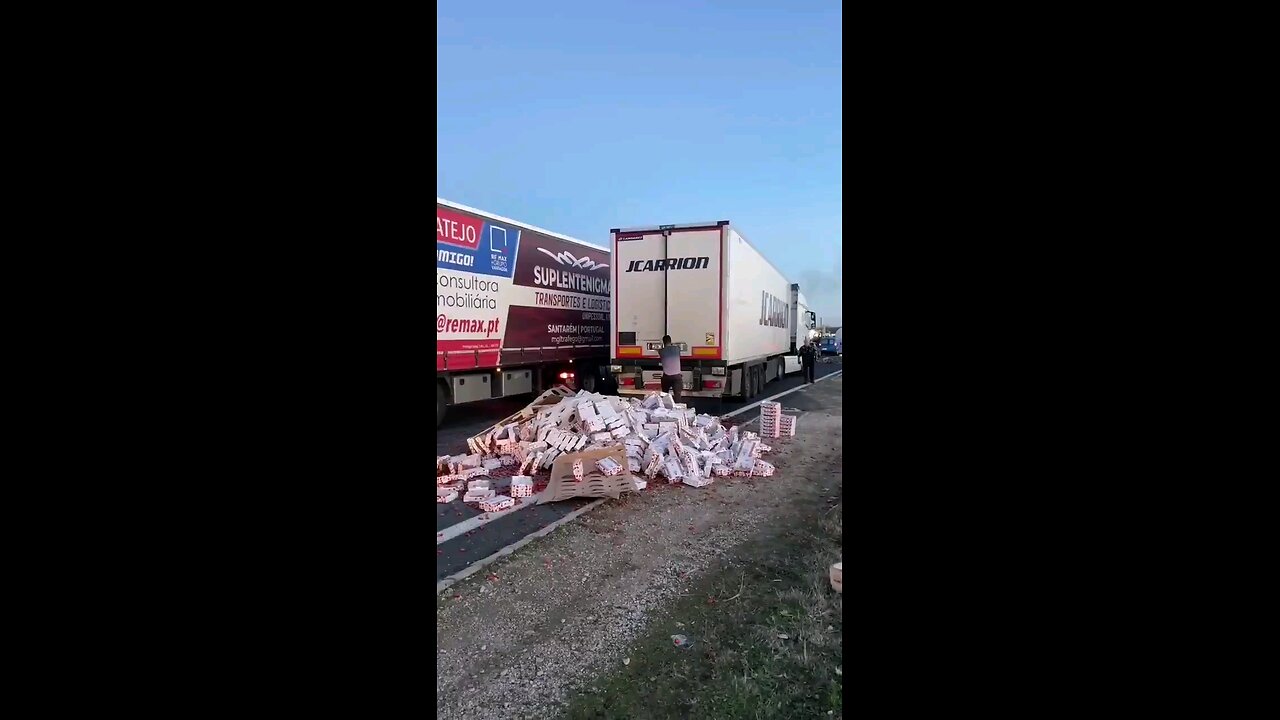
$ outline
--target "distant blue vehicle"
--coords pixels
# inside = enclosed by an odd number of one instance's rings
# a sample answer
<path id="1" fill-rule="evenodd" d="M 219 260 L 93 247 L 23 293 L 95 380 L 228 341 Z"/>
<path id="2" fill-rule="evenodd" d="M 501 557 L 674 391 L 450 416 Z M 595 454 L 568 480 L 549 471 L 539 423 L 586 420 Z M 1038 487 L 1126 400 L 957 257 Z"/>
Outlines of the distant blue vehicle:
<path id="1" fill-rule="evenodd" d="M 842 355 L 842 340 L 835 337 L 826 337 L 821 340 L 819 344 L 819 350 L 824 355 Z"/>

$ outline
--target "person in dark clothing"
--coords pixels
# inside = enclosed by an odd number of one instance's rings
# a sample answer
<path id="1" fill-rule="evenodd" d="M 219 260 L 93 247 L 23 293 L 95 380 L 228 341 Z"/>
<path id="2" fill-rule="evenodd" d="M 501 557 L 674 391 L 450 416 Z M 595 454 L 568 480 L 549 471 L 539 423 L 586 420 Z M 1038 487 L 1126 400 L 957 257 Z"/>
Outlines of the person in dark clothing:
<path id="1" fill-rule="evenodd" d="M 815 382 L 816 347 L 813 343 L 807 343 L 800 348 L 799 353 L 805 378 L 807 383 L 811 383 Z"/>
<path id="2" fill-rule="evenodd" d="M 680 359 L 680 346 L 672 344 L 671 338 L 668 334 L 662 338 L 663 346 L 658 352 L 661 360 L 662 369 L 661 388 L 663 392 L 671 392 L 674 402 L 678 403 L 682 402 L 683 383 Z"/>

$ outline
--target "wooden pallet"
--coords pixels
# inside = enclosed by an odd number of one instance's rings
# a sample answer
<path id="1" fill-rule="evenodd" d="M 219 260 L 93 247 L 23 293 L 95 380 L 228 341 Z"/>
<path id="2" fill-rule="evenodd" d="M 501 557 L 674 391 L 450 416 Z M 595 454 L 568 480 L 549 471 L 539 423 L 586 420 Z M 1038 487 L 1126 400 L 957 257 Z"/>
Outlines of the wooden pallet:
<path id="1" fill-rule="evenodd" d="M 483 431 L 470 437 L 467 444 L 468 448 L 475 442 L 479 442 L 493 433 L 508 425 L 532 418 L 540 411 L 550 406 L 557 404 L 566 397 L 571 397 L 577 393 L 563 385 L 556 385 L 541 394 L 524 408 L 509 416 Z"/>

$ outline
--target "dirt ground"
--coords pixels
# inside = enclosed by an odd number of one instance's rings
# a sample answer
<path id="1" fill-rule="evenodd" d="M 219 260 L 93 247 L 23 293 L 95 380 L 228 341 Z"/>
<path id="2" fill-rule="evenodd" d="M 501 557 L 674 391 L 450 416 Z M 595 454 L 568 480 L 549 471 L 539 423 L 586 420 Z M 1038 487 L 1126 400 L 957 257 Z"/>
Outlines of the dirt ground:
<path id="1" fill-rule="evenodd" d="M 562 716 L 568 704 L 607 685 L 618 688 L 616 673 L 639 647 L 667 630 L 664 612 L 698 593 L 727 570 L 764 561 L 775 541 L 786 542 L 798 524 L 814 524 L 839 502 L 842 495 L 842 378 L 836 377 L 779 399 L 785 408 L 799 408 L 798 437 L 774 441 L 774 452 L 764 457 L 778 467 L 774 478 L 726 478 L 705 489 L 655 484 L 640 494 L 607 503 L 452 587 L 437 597 L 437 718 L 452 720 L 495 717 L 545 718 Z"/>

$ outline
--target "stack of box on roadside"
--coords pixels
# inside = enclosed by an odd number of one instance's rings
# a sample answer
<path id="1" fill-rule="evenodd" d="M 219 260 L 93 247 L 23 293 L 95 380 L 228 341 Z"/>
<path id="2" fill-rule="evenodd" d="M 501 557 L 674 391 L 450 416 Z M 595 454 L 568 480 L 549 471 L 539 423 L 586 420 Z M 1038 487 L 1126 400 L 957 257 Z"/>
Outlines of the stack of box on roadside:
<path id="1" fill-rule="evenodd" d="M 761 403 L 761 409 L 759 421 L 761 428 L 761 436 L 773 438 L 794 436 L 796 432 L 797 416 L 782 414 L 780 402 L 765 401 Z"/>
<path id="2" fill-rule="evenodd" d="M 781 436 L 795 436 L 796 432 L 797 416 L 787 415 L 782 415 L 780 419 L 780 432 Z"/>
<path id="3" fill-rule="evenodd" d="M 760 428 L 760 436 L 774 438 L 780 437 L 781 429 L 781 404 L 774 401 L 764 401 L 760 403 L 760 414 L 759 418 Z"/>

